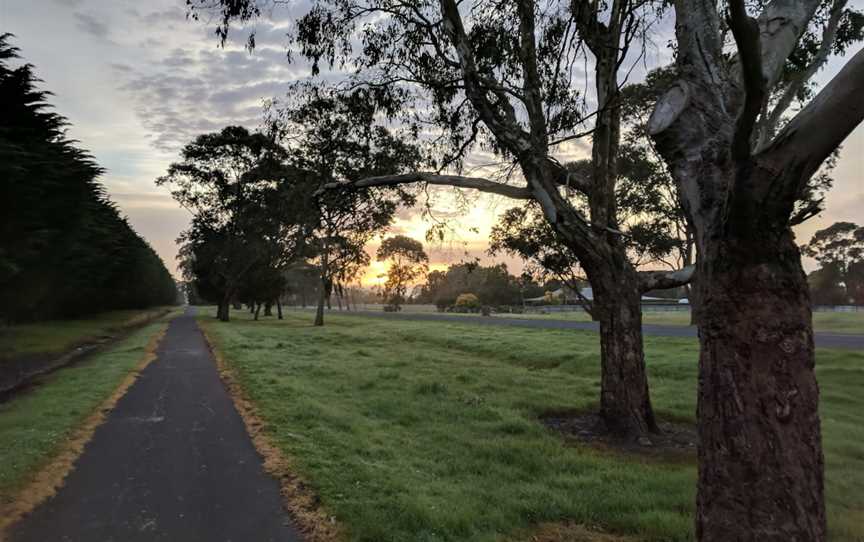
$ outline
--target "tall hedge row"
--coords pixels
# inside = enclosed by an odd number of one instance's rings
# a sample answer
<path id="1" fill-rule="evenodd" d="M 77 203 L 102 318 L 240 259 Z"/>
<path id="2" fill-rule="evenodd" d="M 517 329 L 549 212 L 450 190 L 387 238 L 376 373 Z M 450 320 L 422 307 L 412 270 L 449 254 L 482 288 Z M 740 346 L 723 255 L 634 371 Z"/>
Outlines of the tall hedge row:
<path id="1" fill-rule="evenodd" d="M 159 257 L 118 212 L 98 181 L 102 171 L 89 154 L 75 146 L 65 135 L 66 119 L 54 112 L 46 101 L 50 94 L 37 88 L 38 81 L 30 64 L 20 65 L 17 48 L 10 45 L 10 34 L 0 35 L 0 321 L 11 322 L 80 316 L 106 310 L 173 304 L 177 296 L 174 280 Z"/>

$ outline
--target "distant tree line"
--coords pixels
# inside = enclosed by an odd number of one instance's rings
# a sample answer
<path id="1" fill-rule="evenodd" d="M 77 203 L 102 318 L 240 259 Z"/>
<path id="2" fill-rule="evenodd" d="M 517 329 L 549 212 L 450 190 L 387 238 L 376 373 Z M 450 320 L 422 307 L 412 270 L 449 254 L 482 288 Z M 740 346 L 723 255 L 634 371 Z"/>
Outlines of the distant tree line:
<path id="1" fill-rule="evenodd" d="M 441 312 L 457 305 L 457 301 L 462 294 L 470 294 L 475 295 L 480 306 L 498 307 L 505 306 L 521 306 L 525 299 L 543 296 L 547 289 L 555 290 L 561 287 L 561 281 L 553 280 L 540 284 L 529 274 L 515 276 L 509 273 L 506 264 L 483 266 L 475 262 L 462 262 L 450 266 L 446 271 L 436 270 L 429 273 L 426 283 L 422 285 L 419 293 L 415 299 L 417 303 L 434 304 Z"/>
<path id="2" fill-rule="evenodd" d="M 0 37 L 0 203 L 0 320 L 8 323 L 53 318 L 75 317 L 106 310 L 144 307 L 176 303 L 177 293 L 174 280 L 156 253 L 133 229 L 109 199 L 98 179 L 103 171 L 86 151 L 79 148 L 64 133 L 69 121 L 52 111 L 47 99 L 50 93 L 37 88 L 38 80 L 30 63 L 14 67 L 19 50 L 10 44 L 10 33 Z"/>
<path id="3" fill-rule="evenodd" d="M 821 267 L 807 275 L 813 303 L 819 305 L 864 305 L 864 228 L 850 222 L 837 222 L 827 228 L 817 231 L 809 243 L 802 248 L 803 253 L 817 260 Z"/>
<path id="4" fill-rule="evenodd" d="M 341 304 L 348 285 L 355 281 L 371 259 L 365 248 L 368 242 L 386 230 L 400 204 L 412 204 L 415 198 L 405 188 L 382 188 L 365 191 L 325 189 L 326 185 L 355 180 L 416 165 L 420 155 L 407 138 L 375 125 L 375 111 L 365 93 L 329 94 L 297 86 L 293 102 L 271 110 L 264 131 L 252 132 L 240 126 L 228 126 L 219 132 L 200 135 L 182 149 L 181 162 L 173 163 L 156 184 L 170 186 L 174 199 L 193 213 L 192 226 L 179 238 L 181 267 L 193 299 L 218 304 L 217 317 L 228 322 L 230 309 L 244 302 L 256 316 L 263 305 L 266 315 L 273 304 L 281 314 L 281 298 L 291 294 L 305 305 L 311 293 L 317 300 L 315 326 L 324 324 L 324 311 L 334 293 Z M 392 278 L 390 301 L 399 303 L 407 284 L 418 276 L 413 266 L 425 258 L 421 248 L 396 244 L 377 256 L 400 264 L 400 276 Z"/>

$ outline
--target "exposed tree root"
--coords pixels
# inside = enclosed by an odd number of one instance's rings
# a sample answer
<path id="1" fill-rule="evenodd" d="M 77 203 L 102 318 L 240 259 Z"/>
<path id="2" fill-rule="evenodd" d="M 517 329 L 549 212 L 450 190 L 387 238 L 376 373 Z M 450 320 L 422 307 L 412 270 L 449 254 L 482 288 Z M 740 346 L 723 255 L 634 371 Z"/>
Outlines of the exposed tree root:
<path id="1" fill-rule="evenodd" d="M 566 441 L 589 446 L 603 451 L 618 452 L 630 456 L 637 456 L 641 458 L 673 462 L 693 462 L 695 458 L 698 436 L 693 424 L 662 422 L 658 423 L 660 431 L 637 440 L 623 439 L 610 434 L 602 420 L 594 411 L 589 412 L 565 410 L 545 412 L 539 416 L 539 421 L 549 429 L 561 435 Z"/>

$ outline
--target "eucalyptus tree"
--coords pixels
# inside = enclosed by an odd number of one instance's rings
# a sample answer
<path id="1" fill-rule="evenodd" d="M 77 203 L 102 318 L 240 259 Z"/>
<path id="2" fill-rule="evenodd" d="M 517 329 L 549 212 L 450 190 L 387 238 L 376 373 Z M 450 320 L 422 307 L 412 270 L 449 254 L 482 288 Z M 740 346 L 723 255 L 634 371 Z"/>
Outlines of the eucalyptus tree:
<path id="1" fill-rule="evenodd" d="M 398 235 L 385 239 L 378 248 L 376 255 L 377 260 L 389 263 L 383 294 L 388 307 L 396 311 L 401 310 L 401 304 L 405 301 L 408 287 L 411 283 L 423 277 L 428 270 L 429 259 L 421 242 L 403 235 Z"/>
<path id="2" fill-rule="evenodd" d="M 351 71 L 341 88 L 366 88 L 383 114 L 414 127 L 432 145 L 431 171 L 393 172 L 355 180 L 354 187 L 394 186 L 406 183 L 424 183 L 477 190 L 536 204 L 559 238 L 576 256 L 594 288 L 601 340 L 600 414 L 608 430 L 632 439 L 657 430 L 649 395 L 642 340 L 640 298 L 643 291 L 682 284 L 689 279 L 689 271 L 639 273 L 629 260 L 618 217 L 615 190 L 620 128 L 620 88 L 627 59 L 639 54 L 637 49 L 665 3 L 628 0 L 578 3 L 480 0 L 461 4 L 453 0 L 402 1 L 320 0 L 298 21 L 294 42 L 302 55 L 311 60 L 313 73 L 328 65 Z M 462 175 L 467 157 L 478 148 L 495 153 L 524 184 L 509 184 L 507 176 L 479 177 Z M 557 159 L 574 140 L 591 135 L 592 166 L 585 176 L 571 173 Z M 221 14 L 220 37 L 225 40 L 231 23 L 258 17 L 261 6 L 253 0 L 216 2 Z M 584 93 L 574 89 L 584 63 L 590 63 L 594 82 Z M 577 192 L 586 202 L 584 210 L 574 203 L 569 195 Z M 192 2 L 193 10 L 213 7 L 213 2 Z"/>
<path id="3" fill-rule="evenodd" d="M 700 444 L 696 528 L 700 540 L 824 540 L 826 536 L 822 450 L 809 292 L 792 228 L 813 175 L 864 117 L 864 50 L 857 53 L 809 102 L 801 95 L 799 77 L 787 80 L 788 66 L 805 59 L 804 77 L 819 67 L 836 42 L 825 38 L 815 51 L 806 47 L 809 34 L 830 34 L 846 18 L 853 21 L 843 2 L 773 0 L 769 2 L 730 1 L 725 16 L 714 1 L 675 1 L 677 54 L 675 80 L 660 99 L 647 128 L 669 167 L 695 233 L 701 301 L 698 412 Z M 795 114 L 772 114 L 793 93 L 807 104 Z M 816 19 L 827 11 L 829 15 L 823 26 Z M 731 30 L 732 56 L 725 29 Z"/>
<path id="4" fill-rule="evenodd" d="M 208 292 L 218 303 L 218 318 L 228 321 L 231 301 L 256 267 L 283 268 L 299 256 L 312 219 L 308 212 L 309 189 L 303 185 L 308 180 L 303 171 L 289 166 L 287 153 L 270 135 L 250 132 L 243 127 L 229 126 L 219 132 L 200 135 L 181 150 L 182 161 L 170 165 L 167 174 L 156 181 L 158 185 L 171 185 L 173 198 L 193 214 L 192 227 L 179 239 L 189 247 L 183 252 L 188 261 L 184 268 L 197 280 L 200 293 Z"/>
<path id="5" fill-rule="evenodd" d="M 336 94 L 297 84 L 286 103 L 271 106 L 268 122 L 289 146 L 292 164 L 312 179 L 315 213 L 315 224 L 306 240 L 310 247 L 312 260 L 319 270 L 321 282 L 314 325 L 324 325 L 324 308 L 332 292 L 353 281 L 370 262 L 366 244 L 388 227 L 399 204 L 413 204 L 412 194 L 401 188 L 385 188 L 362 191 L 347 189 L 323 190 L 324 185 L 342 182 L 351 182 L 381 173 L 413 169 L 419 161 L 419 153 L 415 146 L 384 127 L 376 126 L 374 100 L 363 88 L 350 93 Z"/>

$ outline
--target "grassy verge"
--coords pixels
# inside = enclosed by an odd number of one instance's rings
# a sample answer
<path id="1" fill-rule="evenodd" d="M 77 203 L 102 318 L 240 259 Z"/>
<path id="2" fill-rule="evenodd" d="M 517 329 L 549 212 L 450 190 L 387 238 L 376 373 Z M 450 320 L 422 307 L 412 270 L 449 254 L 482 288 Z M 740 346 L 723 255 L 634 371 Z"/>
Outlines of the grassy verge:
<path id="1" fill-rule="evenodd" d="M 43 474 L 42 470 L 68 450 L 71 443 L 75 447 L 82 446 L 90 435 L 81 435 L 81 429 L 101 415 L 99 410 L 106 407 L 106 402 L 122 385 L 131 384 L 130 375 L 148 359 L 148 350 L 154 348 L 156 339 L 166 325 L 165 317 L 138 330 L 109 349 L 72 366 L 61 369 L 44 378 L 37 386 L 0 404 L 0 498 L 0 509 L 14 505 L 13 500 L 21 498 L 29 501 L 30 496 L 20 497 L 19 492 Z"/>
<path id="2" fill-rule="evenodd" d="M 171 309 L 171 307 L 158 307 L 142 310 L 124 310 L 107 312 L 87 318 L 39 322 L 35 323 L 0 327 L 0 363 L 3 359 L 24 355 L 47 355 L 64 353 L 78 345 L 112 335 L 127 328 L 133 327 Z"/>
<path id="3" fill-rule="evenodd" d="M 200 318 L 265 423 L 265 430 L 319 494 L 324 508 L 344 524 L 354 541 L 503 540 L 541 525 L 581 525 L 650 540 L 691 540 L 696 467 L 690 462 L 664 462 L 605 453 L 566 443 L 536 422 L 537 415 L 547 410 L 592 408 L 598 393 L 598 348 L 596 336 L 588 332 L 467 326 L 456 323 L 405 322 L 330 315 L 326 328 L 312 328 L 307 314 L 289 313 L 285 321 L 267 320 L 252 322 L 239 311 L 231 323 L 222 324 L 205 315 Z M 832 540 L 863 540 L 864 480 L 864 427 L 858 413 L 864 410 L 864 353 L 821 350 L 818 355 L 827 466 L 829 510 Z M 646 337 L 653 400 L 662 419 L 694 420 L 697 344 L 694 340 Z"/>
<path id="4" fill-rule="evenodd" d="M 851 334 L 864 334 L 864 311 L 846 313 L 834 312 L 813 312 L 814 331 L 821 332 Z M 643 316 L 643 322 L 647 324 L 680 325 L 690 325 L 690 313 L 686 311 L 644 311 Z M 518 318 L 538 319 L 549 319 L 590 322 L 590 318 L 585 312 L 559 312 L 561 313 L 537 314 L 496 314 L 495 316 Z"/>

